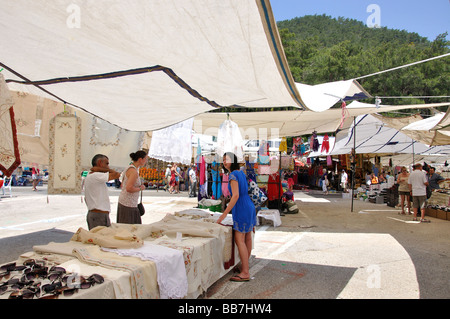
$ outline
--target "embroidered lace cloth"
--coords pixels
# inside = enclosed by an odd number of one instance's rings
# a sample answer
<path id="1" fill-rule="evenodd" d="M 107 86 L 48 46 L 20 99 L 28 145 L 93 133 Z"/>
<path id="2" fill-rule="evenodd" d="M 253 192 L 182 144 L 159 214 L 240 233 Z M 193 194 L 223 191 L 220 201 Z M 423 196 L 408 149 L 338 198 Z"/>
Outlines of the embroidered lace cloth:
<path id="1" fill-rule="evenodd" d="M 177 299 L 185 297 L 188 291 L 188 284 L 183 254 L 181 251 L 174 249 L 144 242 L 144 246 L 136 249 L 115 249 L 101 248 L 105 251 L 114 252 L 122 256 L 128 256 L 137 257 L 143 260 L 150 260 L 156 263 L 157 270 L 157 279 L 159 287 L 161 299 Z"/>
<path id="2" fill-rule="evenodd" d="M 181 163 L 187 165 L 191 163 L 192 153 L 191 141 L 192 137 L 193 118 L 184 121 L 163 129 L 153 131 L 151 143 L 148 155 L 152 158 L 158 159 L 169 162 Z"/>

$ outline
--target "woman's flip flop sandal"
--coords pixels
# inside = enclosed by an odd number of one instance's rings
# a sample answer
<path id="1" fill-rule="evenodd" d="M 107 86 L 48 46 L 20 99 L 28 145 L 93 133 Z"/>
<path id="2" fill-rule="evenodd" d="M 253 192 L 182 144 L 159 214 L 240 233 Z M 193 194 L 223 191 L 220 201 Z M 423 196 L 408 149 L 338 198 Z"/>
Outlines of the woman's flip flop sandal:
<path id="1" fill-rule="evenodd" d="M 235 276 L 230 278 L 230 281 L 237 282 L 246 282 L 250 281 L 250 278 L 243 278 L 238 275 Z"/>

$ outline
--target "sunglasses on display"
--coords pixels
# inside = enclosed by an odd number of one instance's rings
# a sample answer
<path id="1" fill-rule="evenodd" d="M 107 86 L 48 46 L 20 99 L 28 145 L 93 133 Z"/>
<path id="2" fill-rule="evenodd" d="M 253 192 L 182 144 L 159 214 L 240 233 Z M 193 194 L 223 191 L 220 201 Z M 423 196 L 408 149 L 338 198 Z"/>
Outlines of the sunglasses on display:
<path id="1" fill-rule="evenodd" d="M 98 274 L 93 274 L 86 278 L 75 273 L 67 273 L 65 268 L 58 266 L 47 267 L 45 261 L 31 259 L 23 261 L 23 265 L 18 265 L 14 262 L 0 266 L 0 279 L 8 279 L 0 284 L 0 296 L 10 292 L 9 299 L 31 299 L 35 297 L 41 299 L 55 299 L 61 294 L 67 297 L 74 295 L 80 289 L 88 289 L 96 284 L 100 284 L 104 282 L 104 277 Z M 18 272 L 11 278 L 10 277 L 13 272 Z"/>

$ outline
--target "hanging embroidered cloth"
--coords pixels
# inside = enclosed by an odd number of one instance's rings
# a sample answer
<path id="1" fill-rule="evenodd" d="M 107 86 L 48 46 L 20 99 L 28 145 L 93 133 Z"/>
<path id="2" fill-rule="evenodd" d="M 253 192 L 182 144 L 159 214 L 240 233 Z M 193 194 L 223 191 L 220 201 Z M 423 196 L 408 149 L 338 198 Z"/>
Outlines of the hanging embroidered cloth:
<path id="1" fill-rule="evenodd" d="M 151 143 L 148 155 L 152 158 L 159 159 L 168 162 L 173 162 L 188 165 L 191 163 L 192 155 L 192 147 L 191 143 L 192 137 L 193 118 L 189 119 L 160 130 L 153 131 Z"/>
<path id="2" fill-rule="evenodd" d="M 217 141 L 216 154 L 220 156 L 227 152 L 231 152 L 235 154 L 240 162 L 243 160 L 243 139 L 240 131 L 237 124 L 230 120 L 225 120 L 220 126 L 218 132 Z"/>
<path id="3" fill-rule="evenodd" d="M 79 177 L 81 169 L 81 119 L 73 114 L 66 112 L 62 112 L 53 117 L 50 122 L 49 147 L 49 167 L 48 190 L 48 194 L 81 194 L 81 180 Z"/>
<path id="4" fill-rule="evenodd" d="M 7 177 L 12 176 L 13 171 L 21 164 L 18 146 L 17 133 L 14 116 L 13 107 L 13 100 L 2 74 L 0 72 L 0 169 Z"/>

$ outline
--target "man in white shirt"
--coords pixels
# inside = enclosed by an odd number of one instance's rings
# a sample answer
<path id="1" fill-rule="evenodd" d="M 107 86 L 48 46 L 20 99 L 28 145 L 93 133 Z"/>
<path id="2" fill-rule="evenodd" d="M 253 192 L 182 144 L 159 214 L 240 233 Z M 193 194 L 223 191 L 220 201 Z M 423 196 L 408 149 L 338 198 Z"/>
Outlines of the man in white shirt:
<path id="1" fill-rule="evenodd" d="M 416 221 L 419 207 L 421 211 L 421 222 L 430 222 L 424 218 L 425 216 L 426 189 L 428 185 L 426 174 L 422 170 L 422 165 L 419 163 L 414 165 L 414 169 L 411 173 L 408 179 L 409 188 L 413 199 L 413 203 L 414 219 L 412 219 Z"/>
<path id="2" fill-rule="evenodd" d="M 111 210 L 109 197 L 106 183 L 110 180 L 114 180 L 120 177 L 120 174 L 109 168 L 109 160 L 105 155 L 97 154 L 92 159 L 92 167 L 84 182 L 85 196 L 85 202 L 88 208 L 87 221 L 89 230 L 97 226 L 105 226 L 109 227 L 111 225 L 109 215 Z"/>
<path id="3" fill-rule="evenodd" d="M 173 165 L 169 164 L 168 163 L 165 173 L 166 184 L 164 188 L 164 189 L 166 192 L 169 188 L 170 181 L 171 175 L 171 166 Z"/>
<path id="4" fill-rule="evenodd" d="M 344 192 L 347 192 L 347 190 L 348 176 L 345 170 L 343 168 L 341 176 L 341 186 Z"/>
<path id="5" fill-rule="evenodd" d="M 196 185 L 197 181 L 195 169 L 195 165 L 192 165 L 192 166 L 189 172 L 190 190 L 189 197 L 197 197 L 196 190 Z"/>

